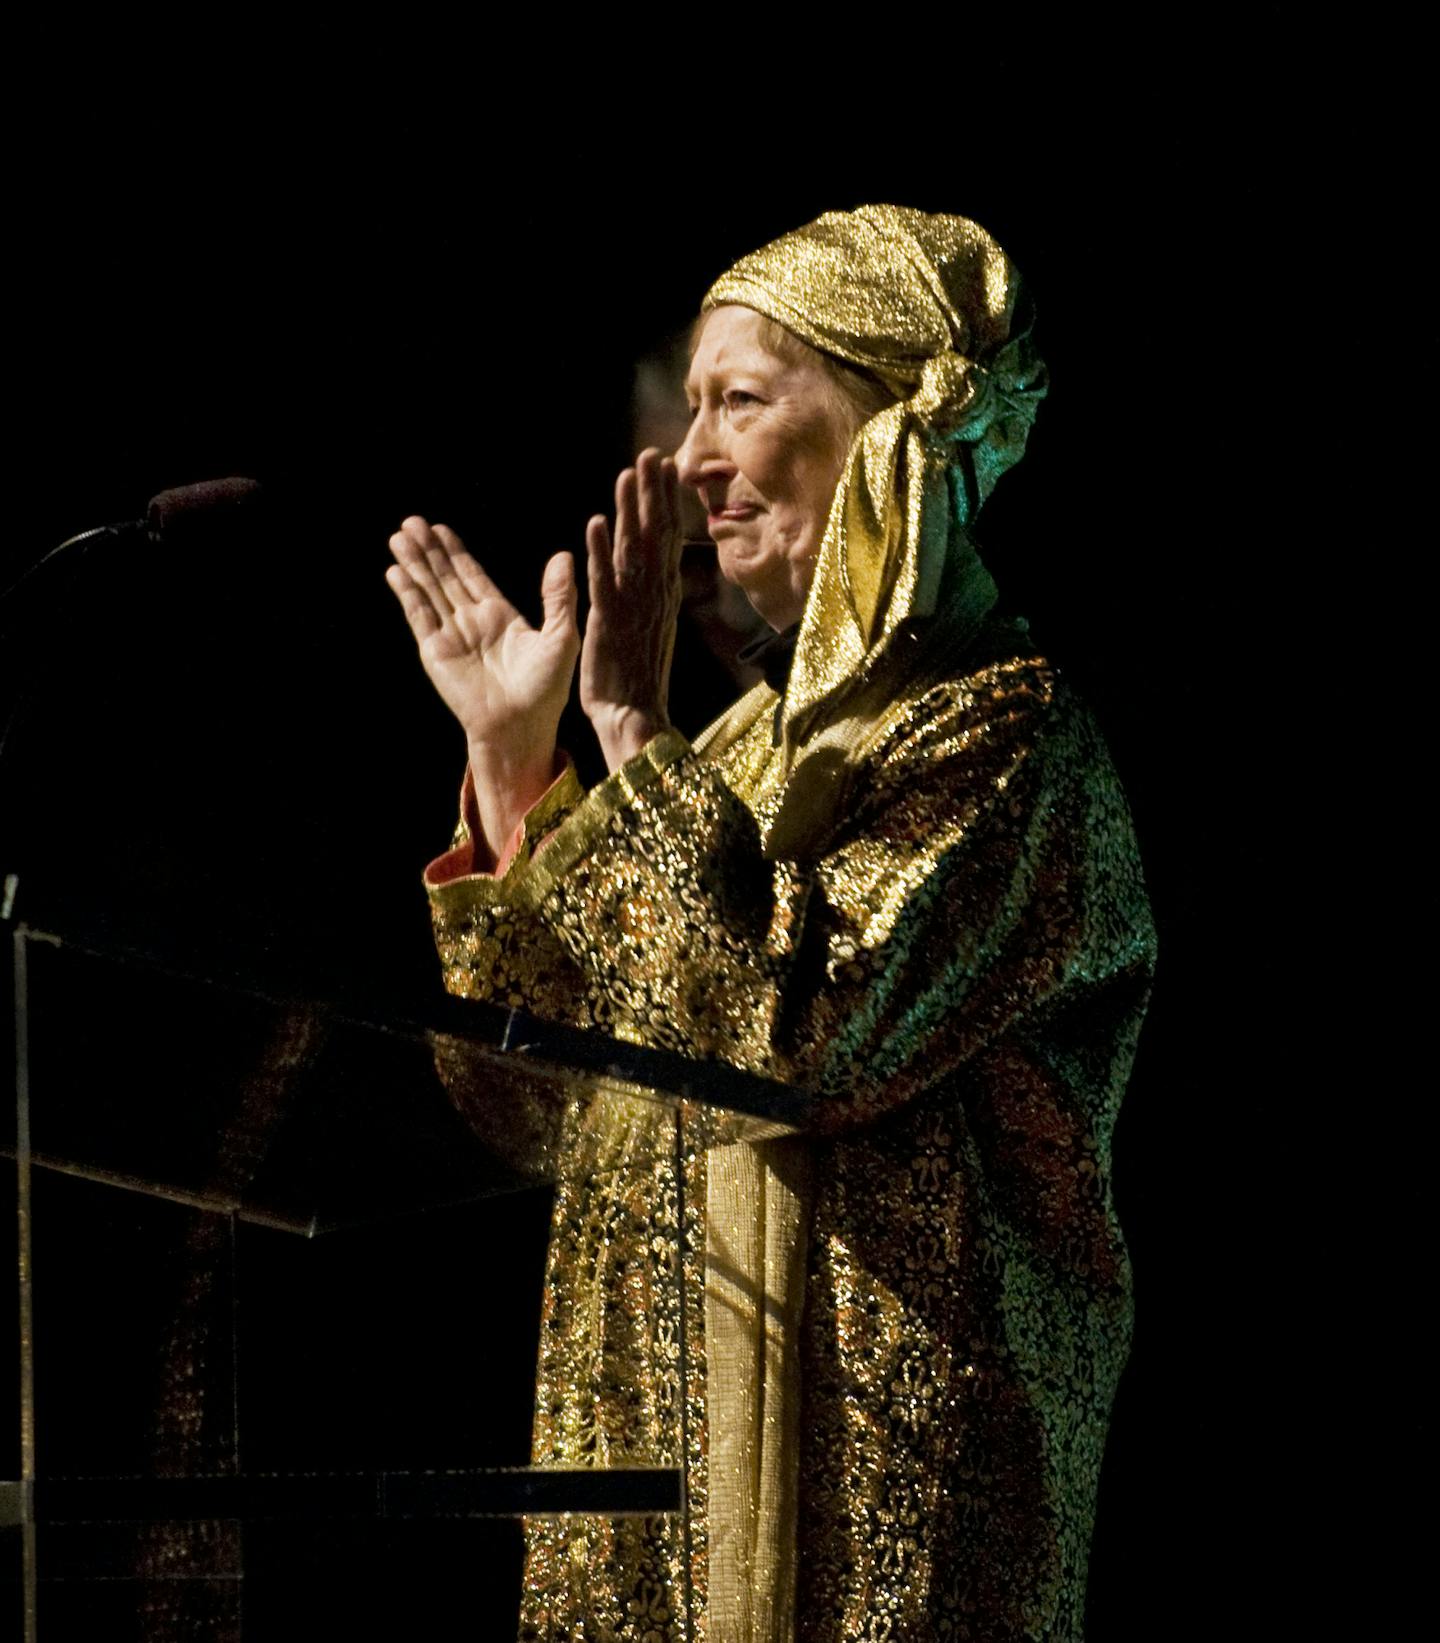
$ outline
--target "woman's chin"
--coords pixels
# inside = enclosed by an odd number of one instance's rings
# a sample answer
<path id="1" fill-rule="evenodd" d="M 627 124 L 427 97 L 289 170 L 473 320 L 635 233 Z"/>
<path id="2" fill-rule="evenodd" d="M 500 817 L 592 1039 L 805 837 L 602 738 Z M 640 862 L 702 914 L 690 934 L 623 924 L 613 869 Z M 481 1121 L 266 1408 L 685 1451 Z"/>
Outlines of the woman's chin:
<path id="1" fill-rule="evenodd" d="M 800 621 L 804 608 L 804 597 L 787 585 L 777 589 L 772 583 L 762 586 L 739 584 L 750 604 L 766 623 L 777 632 L 783 632 Z"/>
<path id="2" fill-rule="evenodd" d="M 726 553 L 724 544 L 716 544 L 720 549 L 717 560 L 719 571 L 724 580 L 740 589 L 760 616 L 777 631 L 783 631 L 799 620 L 804 608 L 805 592 L 795 586 L 787 564 L 777 567 L 771 555 L 748 557 L 743 554 Z"/>

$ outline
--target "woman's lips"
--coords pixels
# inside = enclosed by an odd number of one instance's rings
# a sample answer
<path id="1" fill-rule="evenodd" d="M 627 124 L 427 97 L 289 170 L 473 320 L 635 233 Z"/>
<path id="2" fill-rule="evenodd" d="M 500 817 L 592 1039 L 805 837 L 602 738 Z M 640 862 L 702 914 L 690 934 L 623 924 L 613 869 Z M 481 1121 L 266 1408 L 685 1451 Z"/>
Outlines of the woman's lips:
<path id="1" fill-rule="evenodd" d="M 734 505 L 708 514 L 708 522 L 712 532 L 716 526 L 728 523 L 743 521 L 754 517 L 759 510 L 754 505 Z"/>

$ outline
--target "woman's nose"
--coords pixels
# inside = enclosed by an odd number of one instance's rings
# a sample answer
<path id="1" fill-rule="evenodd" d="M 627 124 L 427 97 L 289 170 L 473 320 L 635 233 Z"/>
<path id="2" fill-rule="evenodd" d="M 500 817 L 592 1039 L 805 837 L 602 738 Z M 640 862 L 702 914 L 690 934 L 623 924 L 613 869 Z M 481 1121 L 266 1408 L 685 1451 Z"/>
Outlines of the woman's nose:
<path id="1" fill-rule="evenodd" d="M 699 483 L 699 471 L 696 455 L 699 418 L 695 417 L 691 421 L 685 437 L 675 454 L 675 462 L 678 477 L 683 484 L 695 486 Z"/>
<path id="2" fill-rule="evenodd" d="M 686 436 L 675 455 L 677 475 L 683 484 L 698 488 L 708 477 L 713 477 L 726 467 L 724 455 L 719 449 L 712 418 L 706 412 L 700 412 L 692 419 Z"/>

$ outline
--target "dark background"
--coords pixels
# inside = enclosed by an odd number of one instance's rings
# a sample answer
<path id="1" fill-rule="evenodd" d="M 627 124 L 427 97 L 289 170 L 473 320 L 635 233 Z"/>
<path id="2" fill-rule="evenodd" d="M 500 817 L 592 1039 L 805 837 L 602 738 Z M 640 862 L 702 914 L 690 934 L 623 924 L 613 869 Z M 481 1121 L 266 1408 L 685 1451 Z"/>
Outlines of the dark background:
<path id="1" fill-rule="evenodd" d="M 1135 810 L 1162 941 L 1158 989 L 1116 1146 L 1116 1188 L 1136 1261 L 1139 1331 L 1107 1458 L 1092 1583 L 1093 1637 L 1209 1635 L 1244 1612 L 1259 1636 L 1339 1594 L 1329 1548 L 1358 1507 L 1336 1479 L 1347 1409 L 1408 1398 L 1409 1371 L 1378 1372 L 1357 1336 L 1390 1302 L 1365 1298 L 1342 1211 L 1316 1218 L 1317 1129 L 1329 1128 L 1328 1027 L 1309 980 L 1334 960 L 1313 919 L 1318 826 L 1334 831 L 1337 799 L 1292 706 L 1335 645 L 1312 616 L 1320 556 L 1300 509 L 1315 476 L 1304 356 L 1315 319 L 1364 253 L 1361 231 L 1316 244 L 1317 201 L 1364 214 L 1328 145 L 1335 110 L 1306 43 L 1264 7 L 1242 33 L 1113 24 L 1057 35 L 1019 17 L 997 45 L 959 21 L 899 19 L 873 49 L 858 35 L 834 65 L 807 41 L 736 54 L 733 23 L 654 56 L 493 52 L 457 76 L 451 40 L 401 52 L 381 39 L 268 50 L 228 42 L 90 61 L 19 147 L 6 579 L 72 531 L 138 514 L 156 490 L 229 473 L 264 483 L 266 513 L 233 538 L 107 548 L 75 575 L 50 572 L 6 608 L 5 700 L 26 672 L 41 686 L 1 765 L 7 856 L 22 868 L 21 915 L 206 971 L 317 996 L 421 1001 L 438 985 L 417 874 L 448 837 L 464 747 L 426 684 L 384 579 L 387 535 L 408 511 L 449 520 L 520 601 L 556 548 L 575 548 L 625 460 L 632 362 L 689 319 L 709 281 L 739 254 L 824 210 L 878 199 L 971 215 L 993 231 L 1031 281 L 1053 386 L 1025 461 L 988 506 L 979 536 L 1007 599 L 1100 712 Z M 493 1270 L 507 1210 L 445 1233 L 446 1294 L 481 1336 L 531 1303 Z M 515 1210 L 527 1286 L 544 1228 L 534 1204 Z M 57 89 L 73 65 L 52 41 L 33 65 Z M 698 729 L 700 685 L 680 677 L 675 716 Z M 485 1380 L 445 1370 L 449 1392 L 483 1408 Z"/>

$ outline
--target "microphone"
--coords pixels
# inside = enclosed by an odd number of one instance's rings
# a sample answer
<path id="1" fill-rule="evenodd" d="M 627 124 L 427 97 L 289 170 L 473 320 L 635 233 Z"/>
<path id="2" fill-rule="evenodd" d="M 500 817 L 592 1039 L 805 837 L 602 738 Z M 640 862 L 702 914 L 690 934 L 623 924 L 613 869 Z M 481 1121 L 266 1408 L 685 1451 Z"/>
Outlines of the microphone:
<path id="1" fill-rule="evenodd" d="M 234 511 L 258 500 L 261 488 L 257 481 L 242 476 L 206 481 L 161 492 L 150 500 L 145 521 L 136 522 L 146 528 L 152 541 L 159 542 L 167 531 L 196 522 L 207 516 L 234 517 Z"/>
<path id="2" fill-rule="evenodd" d="M 240 509 L 253 505 L 262 492 L 258 481 L 244 477 L 234 476 L 161 491 L 149 501 L 145 517 L 90 528 L 70 537 L 45 553 L 0 594 L 0 603 L 9 598 L 43 566 L 66 551 L 105 537 L 118 538 L 132 532 L 144 531 L 151 543 L 160 544 L 169 533 L 184 535 L 193 524 L 208 519 L 211 523 L 234 522 Z"/>

